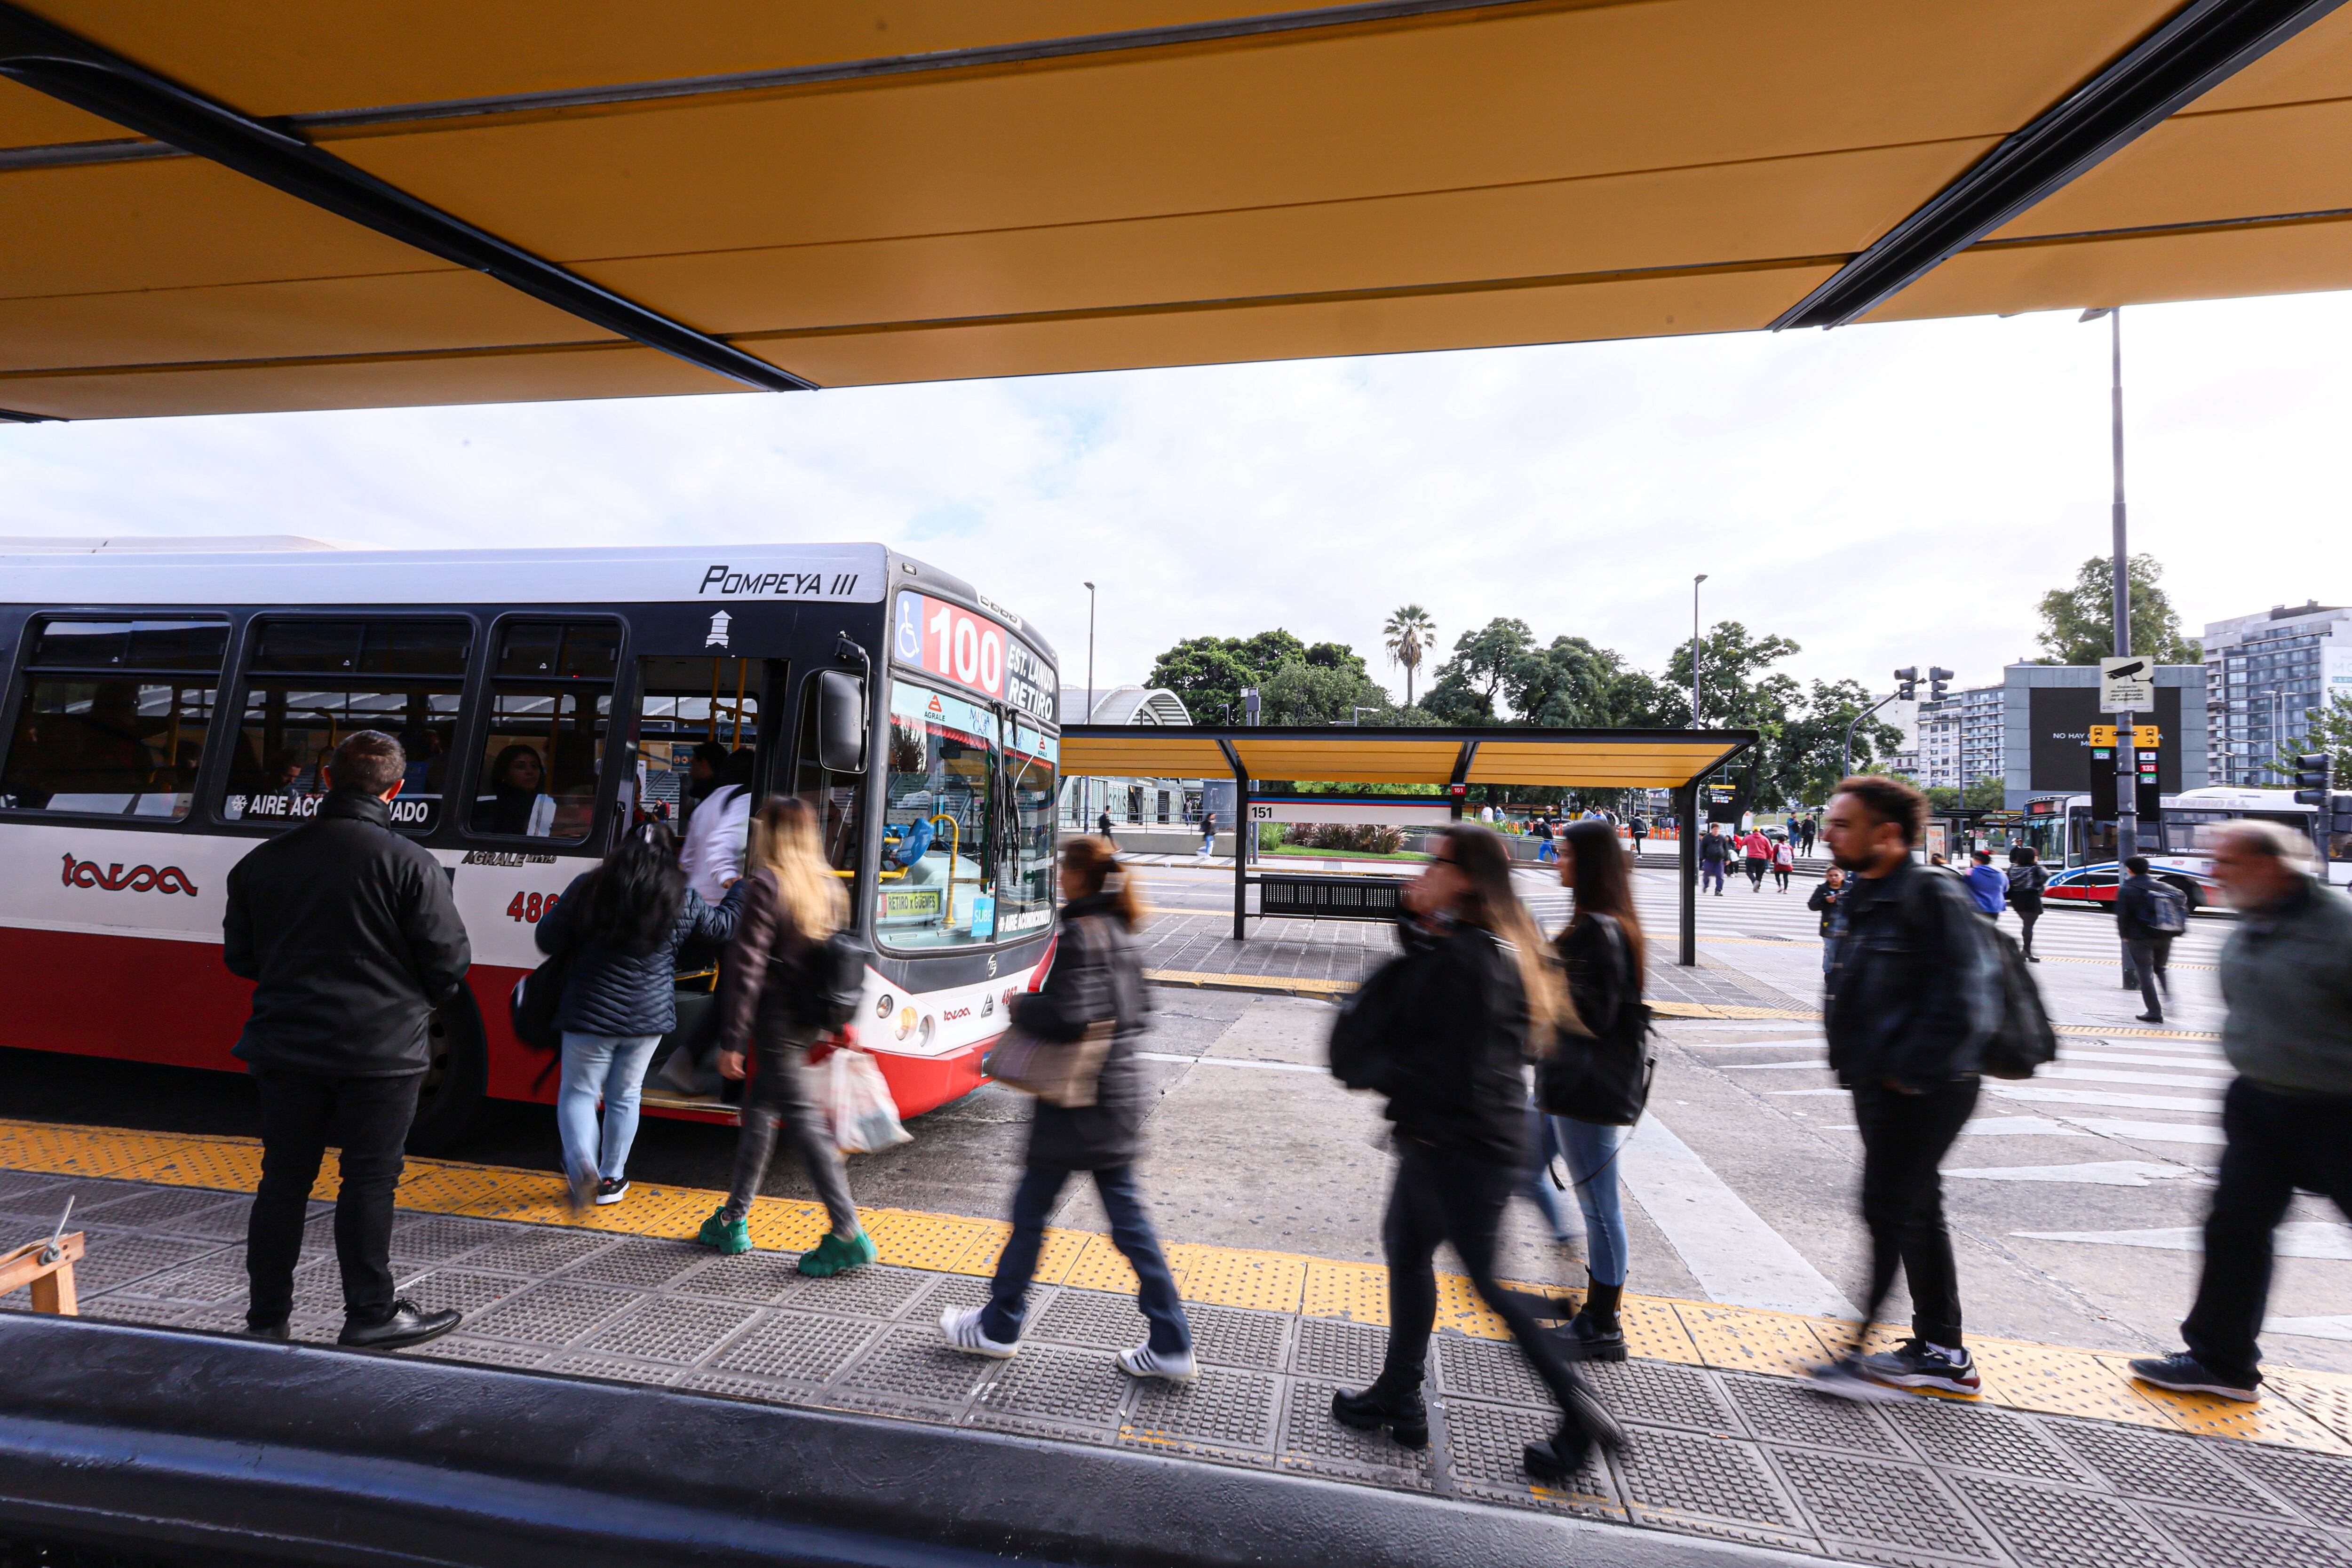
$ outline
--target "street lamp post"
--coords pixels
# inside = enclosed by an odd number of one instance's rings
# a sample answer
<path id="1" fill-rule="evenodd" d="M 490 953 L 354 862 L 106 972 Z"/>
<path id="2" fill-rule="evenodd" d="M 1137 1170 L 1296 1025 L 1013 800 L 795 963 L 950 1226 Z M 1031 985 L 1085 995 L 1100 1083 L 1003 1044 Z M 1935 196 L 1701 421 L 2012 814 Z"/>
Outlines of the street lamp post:
<path id="1" fill-rule="evenodd" d="M 1081 723 L 1091 723 L 1094 702 L 1096 605 L 1096 584 L 1090 580 L 1083 583 L 1089 595 L 1087 702 Z M 1085 827 L 1091 819 L 1091 776 L 1082 787 L 1080 827 Z"/>
<path id="2" fill-rule="evenodd" d="M 2121 307 L 2087 309 L 2080 319 L 2086 321 L 2106 317 L 2111 326 L 2111 439 L 2113 479 L 2112 521 L 2112 612 L 2114 623 L 2113 653 L 2120 658 L 2131 655 L 2130 615 L 2120 340 Z M 2115 764 L 2116 778 L 2116 852 L 2119 873 L 2122 861 L 2137 854 L 2137 765 L 2134 749 L 2134 714 L 2127 710 L 2115 714 L 2117 729 Z"/>
<path id="3" fill-rule="evenodd" d="M 1700 728 L 1700 632 L 1699 585 L 1708 579 L 1709 574 L 1701 573 L 1693 577 L 1693 602 L 1694 607 L 1692 653 L 1692 701 L 1693 707 L 1692 728 Z"/>

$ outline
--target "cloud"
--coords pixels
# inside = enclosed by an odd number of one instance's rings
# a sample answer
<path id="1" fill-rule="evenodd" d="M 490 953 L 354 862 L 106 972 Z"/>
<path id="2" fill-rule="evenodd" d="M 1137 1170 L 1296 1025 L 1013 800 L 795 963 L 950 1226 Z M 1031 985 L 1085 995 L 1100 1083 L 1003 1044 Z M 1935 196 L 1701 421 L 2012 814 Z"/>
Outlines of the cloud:
<path id="1" fill-rule="evenodd" d="M 1417 601 L 1453 636 L 1497 614 L 1523 617 L 1542 636 L 1580 634 L 1654 668 L 1689 628 L 1691 575 L 1704 570 L 1703 612 L 1798 640 L 1797 674 L 1880 681 L 1895 665 L 1945 663 L 1976 684 L 2033 647 L 2033 601 L 2108 545 L 2107 331 L 2057 314 L 1848 329 L 749 396 L 0 426 L 1 531 L 40 534 L 289 532 L 403 549 L 878 538 L 966 577 L 1044 626 L 1073 681 L 1084 679 L 1087 577 L 1098 584 L 1097 684 L 1141 678 L 1156 652 L 1185 635 L 1244 634 L 1275 625 L 1372 651 L 1388 612 Z M 2345 454 L 2352 294 L 2132 309 L 2125 322 L 2133 546 L 2160 558 L 2190 626 L 2290 601 L 2352 599 Z"/>

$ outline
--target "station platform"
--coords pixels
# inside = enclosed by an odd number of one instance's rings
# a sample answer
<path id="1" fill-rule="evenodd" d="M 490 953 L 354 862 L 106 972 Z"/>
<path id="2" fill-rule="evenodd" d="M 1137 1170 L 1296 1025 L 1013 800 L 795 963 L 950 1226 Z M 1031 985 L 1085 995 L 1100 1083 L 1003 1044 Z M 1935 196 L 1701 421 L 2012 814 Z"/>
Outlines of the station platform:
<path id="1" fill-rule="evenodd" d="M 985 1218 L 887 1209 L 863 1210 L 882 1259 L 842 1279 L 806 1279 L 793 1266 L 824 1224 L 814 1205 L 762 1197 L 751 1215 L 757 1251 L 722 1259 L 685 1241 L 720 1194 L 640 1183 L 623 1205 L 572 1215 L 555 1179 L 541 1172 L 415 1159 L 403 1183 L 393 1251 L 405 1295 L 469 1313 L 462 1330 L 411 1356 L 1135 1453 L 1851 1561 L 1899 1564 L 2352 1564 L 2352 1375 L 2285 1371 L 2259 1406 L 2161 1394 L 2128 1382 L 2116 1354 L 1972 1337 L 1988 1385 L 1984 1398 L 1855 1406 L 1811 1395 L 1792 1375 L 1843 1341 L 1837 1322 L 1700 1301 L 1630 1298 L 1626 1316 L 1635 1358 L 1592 1375 L 1632 1434 L 1627 1447 L 1558 1490 L 1528 1485 L 1517 1455 L 1549 1426 L 1546 1397 L 1463 1279 L 1445 1276 L 1433 1373 L 1434 1442 L 1421 1455 L 1336 1426 L 1327 1410 L 1333 1388 L 1367 1382 L 1378 1366 L 1385 1317 L 1384 1272 L 1375 1265 L 1213 1246 L 1170 1245 L 1205 1369 L 1191 1387 L 1132 1384 L 1109 1354 L 1141 1337 L 1129 1272 L 1102 1236 L 1052 1233 L 1022 1355 L 1002 1363 L 950 1354 L 937 1342 L 940 1310 L 978 1303 L 1006 1227 Z M 90 1251 L 81 1273 L 82 1312 L 95 1320 L 224 1331 L 240 1328 L 245 1288 L 240 1241 L 260 1151 L 249 1141 L 0 1121 L 0 1242 L 47 1233 L 69 1194 Z M 340 1287 L 322 1206 L 298 1276 L 296 1337 L 329 1341 L 341 1321 Z"/>

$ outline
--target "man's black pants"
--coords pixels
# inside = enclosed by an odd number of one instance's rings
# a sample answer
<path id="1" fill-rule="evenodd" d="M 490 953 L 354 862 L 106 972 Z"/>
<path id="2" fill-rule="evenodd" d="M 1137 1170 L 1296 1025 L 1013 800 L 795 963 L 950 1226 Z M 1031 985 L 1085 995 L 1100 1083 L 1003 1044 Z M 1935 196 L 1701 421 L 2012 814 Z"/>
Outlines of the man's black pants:
<path id="1" fill-rule="evenodd" d="M 1981 1083 L 1971 1076 L 1910 1095 L 1882 1085 L 1858 1085 L 1853 1089 L 1853 1102 L 1864 1152 L 1860 1206 L 1872 1240 L 1872 1267 L 1864 1323 L 1875 1322 L 1900 1265 L 1913 1300 L 1913 1335 L 1948 1350 L 1961 1348 L 1962 1317 L 1954 1258 L 1942 1208 L 1939 1164 L 1977 1104 Z"/>
<path id="2" fill-rule="evenodd" d="M 341 1181 L 333 1225 L 348 1321 L 371 1325 L 389 1317 L 395 1294 L 389 1253 L 396 1187 L 404 1167 L 404 1146 L 416 1107 L 424 1075 L 341 1078 L 275 1071 L 254 1074 L 259 1095 L 263 1152 L 262 1174 L 249 1219 L 247 1260 L 250 1289 L 248 1324 L 282 1323 L 289 1314 L 310 1195 L 328 1146 L 340 1150 Z"/>
<path id="3" fill-rule="evenodd" d="M 2265 1311 L 2273 1260 L 2273 1234 L 2298 1187 L 2328 1196 L 2347 1217 L 2352 1217 L 2352 1097 L 2288 1095 L 2238 1078 L 2226 1093 L 2222 1118 L 2226 1145 L 2205 1231 L 2203 1266 L 2196 1301 L 2182 1326 L 2183 1341 L 2200 1363 L 2219 1376 L 2251 1386 L 2260 1379 L 2257 1338 Z"/>
<path id="4" fill-rule="evenodd" d="M 1398 1391 L 1420 1388 L 1439 1300 L 1433 1259 L 1439 1244 L 1450 1241 L 1482 1300 L 1505 1321 L 1517 1344 L 1565 1414 L 1581 1380 L 1538 1321 L 1556 1310 L 1549 1301 L 1500 1285 L 1494 1273 L 1499 1225 L 1510 1197 L 1525 1179 L 1524 1170 L 1508 1163 L 1433 1148 L 1400 1136 L 1400 1159 L 1383 1226 L 1383 1247 L 1389 1272 L 1390 1334 L 1381 1384 Z"/>

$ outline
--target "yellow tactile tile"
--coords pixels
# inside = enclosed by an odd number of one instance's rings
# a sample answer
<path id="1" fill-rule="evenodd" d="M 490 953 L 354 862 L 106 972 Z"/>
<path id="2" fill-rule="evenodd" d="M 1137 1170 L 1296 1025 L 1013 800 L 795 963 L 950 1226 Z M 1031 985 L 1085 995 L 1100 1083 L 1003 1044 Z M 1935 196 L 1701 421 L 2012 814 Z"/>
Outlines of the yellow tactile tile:
<path id="1" fill-rule="evenodd" d="M 190 1140 L 185 1146 L 155 1152 L 127 1164 L 118 1173 L 121 1178 L 162 1184 L 250 1192 L 257 1184 L 262 1164 L 258 1144 Z M 339 1158 L 331 1151 L 321 1168 L 322 1178 L 340 1180 Z"/>
<path id="2" fill-rule="evenodd" d="M 2352 1443 L 2352 1377 L 2336 1374 L 2293 1371 L 2267 1373 L 2264 1384 L 2265 1396 L 2290 1402 L 2342 1439 Z"/>
<path id="3" fill-rule="evenodd" d="M 162 1152 L 162 1149 L 129 1149 L 130 1137 L 81 1128 L 37 1123 L 10 1123 L 0 1136 L 0 1166 L 50 1174 L 112 1178 L 144 1154 Z"/>
<path id="4" fill-rule="evenodd" d="M 1065 1272 L 1060 1282 L 1073 1288 L 1133 1295 L 1139 1285 L 1131 1268 L 1108 1237 L 1091 1236 Z M 1171 1261 L 1181 1290 L 1183 1277 Z"/>
<path id="5" fill-rule="evenodd" d="M 1297 1312 L 1304 1297 L 1307 1260 L 1292 1255 L 1181 1243 L 1167 1245 L 1168 1258 L 1184 1280 L 1184 1299 L 1205 1303 L 1287 1312 Z"/>
<path id="6" fill-rule="evenodd" d="M 1630 1355 L 1688 1364 L 1703 1364 L 1703 1356 L 1673 1303 L 1666 1300 L 1628 1295 L 1621 1300 L 1620 1321 L 1627 1340 Z"/>
<path id="7" fill-rule="evenodd" d="M 2156 1426 L 2172 1426 L 2169 1416 L 2112 1365 L 2088 1352 L 1970 1335 L 1968 1345 L 1979 1369 L 1987 1401 L 2013 1408 Z"/>
<path id="8" fill-rule="evenodd" d="M 1509 1331 L 1500 1317 L 1494 1313 L 1478 1296 L 1467 1277 L 1442 1272 L 1436 1278 L 1438 1299 L 1435 1327 L 1440 1330 L 1451 1327 L 1470 1337 L 1492 1340 L 1508 1339 Z"/>
<path id="9" fill-rule="evenodd" d="M 2286 1398 L 2268 1397 L 2253 1404 L 2222 1399 L 2212 1395 L 2175 1394 L 2135 1384 L 2180 1429 L 2198 1434 L 2226 1436 L 2338 1453 L 2352 1452 L 2352 1446 Z M 2127 1376 L 2126 1357 L 2102 1357 L 2118 1376 Z"/>
<path id="10" fill-rule="evenodd" d="M 981 1246 L 996 1238 L 997 1229 L 990 1221 L 897 1209 L 860 1210 L 860 1222 L 875 1240 L 880 1262 L 939 1272 L 957 1272 L 955 1266 Z"/>
<path id="11" fill-rule="evenodd" d="M 1387 1272 L 1382 1266 L 1310 1258 L 1307 1262 L 1302 1310 L 1306 1316 L 1341 1319 L 1384 1328 L 1389 1322 Z"/>
<path id="12" fill-rule="evenodd" d="M 755 1199 L 746 1219 L 754 1247 L 772 1250 L 804 1251 L 815 1247 L 831 1227 L 824 1207 L 813 1202 L 762 1197 Z"/>
<path id="13" fill-rule="evenodd" d="M 1737 1307 L 1676 1302 L 1676 1310 L 1704 1363 L 1717 1368 L 1756 1372 L 1780 1375 L 1797 1375 L 1823 1359 L 1823 1341 L 1813 1330 L 1813 1321 L 1790 1315 Z"/>

